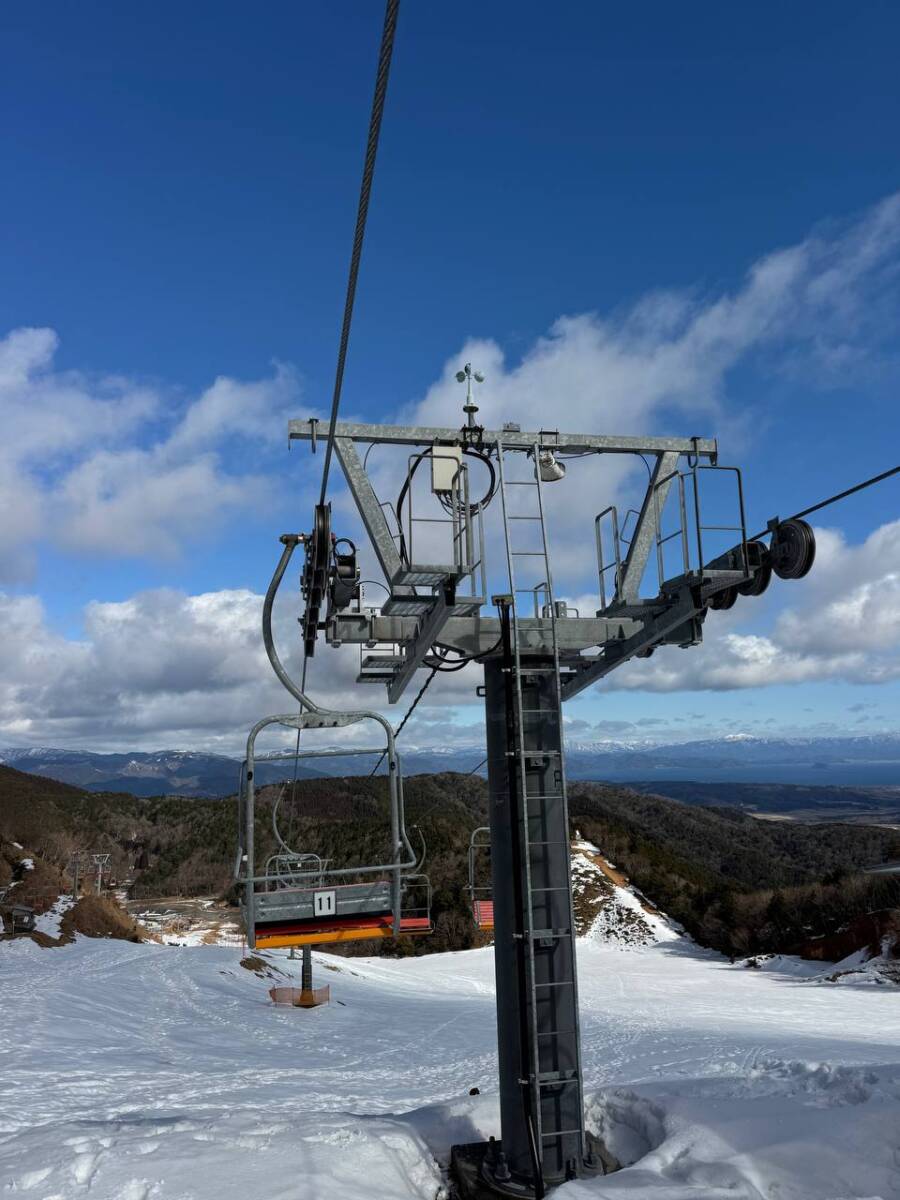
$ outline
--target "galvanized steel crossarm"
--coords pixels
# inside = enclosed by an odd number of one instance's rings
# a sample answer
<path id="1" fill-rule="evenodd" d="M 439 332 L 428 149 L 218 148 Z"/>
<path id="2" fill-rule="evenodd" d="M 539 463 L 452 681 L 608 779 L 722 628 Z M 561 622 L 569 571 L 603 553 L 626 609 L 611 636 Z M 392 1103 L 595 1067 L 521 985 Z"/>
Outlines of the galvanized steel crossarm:
<path id="1" fill-rule="evenodd" d="M 536 445 L 576 453 L 580 452 L 654 454 L 670 452 L 700 456 L 714 461 L 717 455 L 717 439 L 637 436 L 626 436 L 568 433 L 547 430 L 533 431 L 485 430 L 478 435 L 478 443 L 487 448 L 502 443 L 506 449 L 529 451 Z M 334 429 L 334 438 L 345 438 L 355 442 L 378 444 L 429 445 L 436 442 L 449 444 L 459 442 L 464 436 L 459 428 L 336 422 Z M 292 419 L 287 423 L 290 440 L 312 440 L 314 426 L 306 419 Z"/>

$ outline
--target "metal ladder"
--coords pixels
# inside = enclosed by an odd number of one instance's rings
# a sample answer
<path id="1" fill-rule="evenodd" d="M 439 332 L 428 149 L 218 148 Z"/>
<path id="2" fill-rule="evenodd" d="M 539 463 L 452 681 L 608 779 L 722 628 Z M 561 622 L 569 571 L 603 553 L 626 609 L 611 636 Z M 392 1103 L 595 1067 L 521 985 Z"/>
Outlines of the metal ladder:
<path id="1" fill-rule="evenodd" d="M 560 799 L 567 809 L 565 777 L 560 754 L 557 792 L 529 791 L 526 770 L 526 757 L 534 757 L 525 748 L 523 716 L 552 715 L 562 729 L 559 639 L 539 461 L 540 446 L 535 443 L 529 455 L 533 470 L 529 479 L 509 479 L 506 452 L 501 439 L 497 444 L 500 488 L 510 594 L 512 598 L 511 615 L 514 679 L 516 755 L 524 868 L 524 940 L 531 1023 L 531 1061 L 528 1066 L 539 1160 L 543 1164 L 545 1144 L 578 1131 L 584 1139 L 583 1122 L 579 1130 L 563 1129 L 545 1132 L 543 1128 L 541 1094 L 546 1088 L 575 1085 L 581 1091 L 580 1060 L 576 1071 L 540 1072 L 540 1043 L 537 1016 L 537 993 L 540 988 L 571 987 L 577 1012 L 577 978 L 574 971 L 574 946 L 575 930 L 570 887 L 535 889 L 532 884 L 531 847 L 539 844 L 530 840 L 530 802 Z M 543 610 L 538 606 L 538 615 L 550 621 L 552 652 L 552 699 L 550 707 L 525 709 L 523 703 L 521 658 L 518 615 L 518 596 L 536 596 L 543 585 L 546 600 Z M 535 980 L 535 943 L 560 938 L 572 939 L 572 978 L 540 983 Z M 567 925 L 563 928 L 535 929 L 534 898 L 537 891 L 567 890 L 569 894 Z M 517 582 L 516 561 L 528 558 L 536 559 L 543 566 L 544 578 L 536 587 L 523 587 Z M 539 549 L 526 548 L 513 543 L 512 528 L 526 528 L 537 524 L 540 530 Z M 536 497 L 537 508 L 530 512 L 511 512 L 509 488 L 521 489 L 518 494 Z M 552 1036 L 557 1031 L 543 1031 L 543 1037 Z M 565 849 L 568 856 L 569 844 L 566 836 Z M 533 669 L 525 667 L 526 676 Z"/>

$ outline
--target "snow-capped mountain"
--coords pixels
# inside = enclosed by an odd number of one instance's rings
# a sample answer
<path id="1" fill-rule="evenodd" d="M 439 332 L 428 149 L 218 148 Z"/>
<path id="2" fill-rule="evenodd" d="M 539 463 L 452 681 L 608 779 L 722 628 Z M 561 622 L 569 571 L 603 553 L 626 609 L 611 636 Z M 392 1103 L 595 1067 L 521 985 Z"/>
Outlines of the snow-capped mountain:
<path id="1" fill-rule="evenodd" d="M 900 786 L 900 732 L 845 737 L 777 739 L 737 733 L 720 738 L 661 745 L 648 740 L 573 740 L 567 744 L 567 775 L 572 779 L 618 782 L 668 780 L 849 786 Z M 178 750 L 103 754 L 87 751 L 35 747 L 0 750 L 0 763 L 93 790 L 119 790 L 141 795 L 221 796 L 236 791 L 239 762 L 229 756 Z M 478 744 L 437 747 L 422 747 L 399 743 L 404 770 L 409 774 L 483 771 L 484 747 Z M 356 774 L 365 769 L 361 759 L 340 756 L 298 770 L 299 777 Z M 261 762 L 257 778 L 270 783 L 291 773 L 291 767 Z"/>
<path id="2" fill-rule="evenodd" d="M 42 775 L 92 791 L 121 791 L 140 796 L 179 795 L 191 797 L 214 797 L 232 794 L 238 789 L 239 763 L 231 757 L 198 752 L 167 750 L 152 752 L 102 753 L 36 747 L 24 749 L 7 749 L 0 751 L 0 763 L 29 773 Z M 266 766 L 263 762 L 257 776 L 263 784 L 285 776 L 284 766 Z M 307 778 L 321 773 L 300 768 L 298 777 Z"/>

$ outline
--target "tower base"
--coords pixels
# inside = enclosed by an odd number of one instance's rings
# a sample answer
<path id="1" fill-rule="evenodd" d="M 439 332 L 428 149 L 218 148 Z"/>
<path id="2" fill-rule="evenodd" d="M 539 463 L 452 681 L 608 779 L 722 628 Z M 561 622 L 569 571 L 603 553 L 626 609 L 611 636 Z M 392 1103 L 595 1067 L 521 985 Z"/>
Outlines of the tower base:
<path id="1" fill-rule="evenodd" d="M 275 1004 L 288 1005 L 303 1008 L 312 1008 L 330 1002 L 330 987 L 326 986 L 319 988 L 300 988 L 284 986 L 274 987 L 269 990 L 270 997 Z"/>
<path id="2" fill-rule="evenodd" d="M 451 1148 L 450 1173 L 459 1200 L 497 1200 L 501 1197 L 534 1200 L 535 1192 L 533 1185 L 510 1178 L 497 1178 L 505 1173 L 497 1160 L 501 1150 L 500 1142 L 492 1141 L 456 1145 Z M 585 1136 L 589 1156 L 576 1173 L 577 1179 L 609 1174 L 619 1169 L 619 1164 L 599 1138 L 588 1132 Z M 566 1181 L 558 1179 L 544 1181 L 547 1190 Z"/>

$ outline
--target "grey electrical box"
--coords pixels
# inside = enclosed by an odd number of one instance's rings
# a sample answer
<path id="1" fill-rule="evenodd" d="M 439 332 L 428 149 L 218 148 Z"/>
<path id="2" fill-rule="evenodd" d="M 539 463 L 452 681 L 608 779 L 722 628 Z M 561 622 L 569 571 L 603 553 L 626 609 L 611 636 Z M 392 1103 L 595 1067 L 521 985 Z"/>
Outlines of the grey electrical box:
<path id="1" fill-rule="evenodd" d="M 432 449 L 431 457 L 432 471 L 432 491 L 436 493 L 449 493 L 457 483 L 462 460 L 462 449 L 460 445 L 441 445 L 435 444 Z"/>

